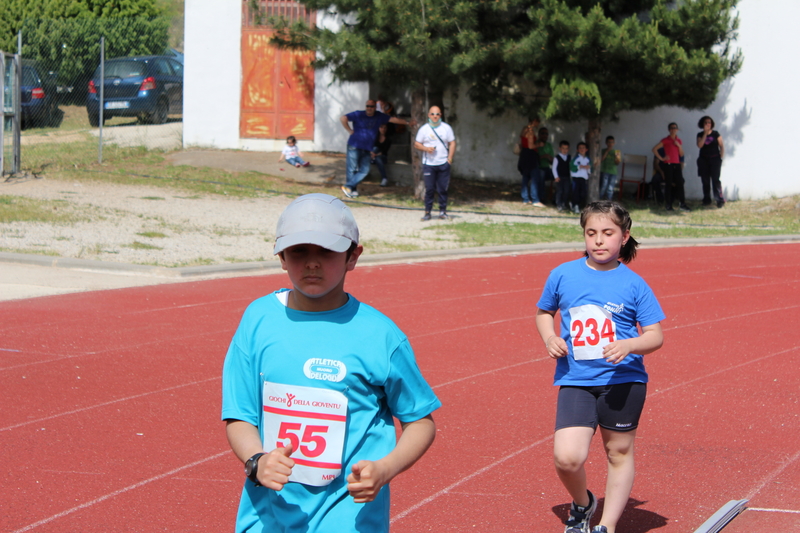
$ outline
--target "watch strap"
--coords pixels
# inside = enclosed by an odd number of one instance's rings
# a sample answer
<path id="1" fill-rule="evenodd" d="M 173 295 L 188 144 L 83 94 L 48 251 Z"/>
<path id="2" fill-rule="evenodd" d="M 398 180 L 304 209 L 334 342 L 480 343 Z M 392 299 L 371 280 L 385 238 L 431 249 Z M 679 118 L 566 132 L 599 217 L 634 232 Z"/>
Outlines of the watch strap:
<path id="1" fill-rule="evenodd" d="M 262 486 L 258 480 L 257 476 L 258 470 L 258 461 L 261 456 L 265 455 L 264 451 L 255 454 L 247 460 L 246 465 L 245 472 L 247 476 L 257 487 Z"/>

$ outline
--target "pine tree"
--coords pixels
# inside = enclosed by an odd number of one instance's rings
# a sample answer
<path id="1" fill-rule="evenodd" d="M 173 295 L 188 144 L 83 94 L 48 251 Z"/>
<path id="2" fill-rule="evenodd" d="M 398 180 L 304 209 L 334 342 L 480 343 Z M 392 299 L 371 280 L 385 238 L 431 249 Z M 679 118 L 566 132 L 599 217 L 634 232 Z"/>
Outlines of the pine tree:
<path id="1" fill-rule="evenodd" d="M 308 0 L 301 2 L 311 9 L 336 9 L 346 23 L 337 31 L 272 21 L 277 27 L 276 41 L 283 46 L 310 48 L 319 54 L 318 66 L 331 68 L 335 78 L 342 81 L 375 81 L 412 88 L 412 117 L 424 122 L 421 93 L 426 88 L 434 93 L 464 86 L 477 106 L 493 114 L 514 108 L 524 115 L 537 112 L 549 119 L 588 120 L 588 142 L 592 161 L 598 159 L 601 123 L 627 110 L 645 110 L 668 104 L 692 109 L 706 107 L 715 99 L 720 83 L 738 72 L 743 57 L 731 48 L 739 21 L 732 13 L 737 0 L 466 0 Z M 597 199 L 599 167 L 590 175 L 590 200 Z"/>
<path id="2" fill-rule="evenodd" d="M 72 97 L 83 103 L 86 84 L 99 63 L 101 35 L 106 38 L 106 57 L 157 54 L 163 53 L 168 44 L 169 19 L 162 1 L 155 0 L 4 0 L 4 7 L 0 12 L 0 50 L 17 53 L 17 33 L 22 31 L 23 43 L 22 54 L 24 58 L 37 60 L 49 70 L 58 71 L 58 84 L 75 87 Z"/>

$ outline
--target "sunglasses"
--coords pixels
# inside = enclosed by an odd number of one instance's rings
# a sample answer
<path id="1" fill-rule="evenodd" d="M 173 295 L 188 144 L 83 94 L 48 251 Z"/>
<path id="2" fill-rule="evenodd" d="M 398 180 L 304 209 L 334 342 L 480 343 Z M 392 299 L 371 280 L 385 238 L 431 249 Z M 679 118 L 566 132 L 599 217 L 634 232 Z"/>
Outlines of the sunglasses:
<path id="1" fill-rule="evenodd" d="M 429 113 L 429 116 L 441 116 L 441 114 L 439 113 Z"/>
<path id="2" fill-rule="evenodd" d="M 376 108 L 376 105 L 367 105 L 364 107 L 369 108 Z"/>

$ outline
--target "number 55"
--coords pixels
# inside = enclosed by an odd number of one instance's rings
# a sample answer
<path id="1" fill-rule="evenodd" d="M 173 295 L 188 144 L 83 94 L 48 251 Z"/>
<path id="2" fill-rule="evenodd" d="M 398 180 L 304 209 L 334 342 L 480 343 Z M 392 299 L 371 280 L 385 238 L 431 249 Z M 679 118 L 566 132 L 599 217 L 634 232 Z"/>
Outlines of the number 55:
<path id="1" fill-rule="evenodd" d="M 278 434 L 278 439 L 289 439 L 292 446 L 293 450 L 300 450 L 305 457 L 312 458 L 320 456 L 324 451 L 326 447 L 326 443 L 325 438 L 321 435 L 315 435 L 315 433 L 326 433 L 329 426 L 307 425 L 302 434 L 302 440 L 298 435 L 303 425 L 299 423 L 282 422 Z M 286 443 L 278 441 L 275 446 L 280 448 L 285 447 Z M 305 443 L 314 443 L 313 447 L 306 446 Z"/>

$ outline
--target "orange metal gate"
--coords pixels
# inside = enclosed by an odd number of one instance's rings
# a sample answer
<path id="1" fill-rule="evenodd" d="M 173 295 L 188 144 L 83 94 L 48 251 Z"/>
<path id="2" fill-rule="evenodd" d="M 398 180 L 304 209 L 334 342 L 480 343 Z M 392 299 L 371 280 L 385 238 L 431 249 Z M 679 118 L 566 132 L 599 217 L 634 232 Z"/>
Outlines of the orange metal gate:
<path id="1" fill-rule="evenodd" d="M 315 56 L 314 52 L 302 52 L 279 49 L 268 42 L 274 31 L 262 25 L 256 26 L 256 21 L 265 16 L 282 15 L 292 20 L 301 17 L 313 25 L 314 19 L 313 14 L 305 12 L 304 8 L 297 2 L 285 0 L 260 0 L 258 17 L 252 13 L 251 1 L 243 0 L 242 61 L 243 73 L 240 118 L 240 137 L 247 138 L 282 139 L 292 134 L 298 139 L 313 140 L 314 128 L 314 69 L 310 66 Z"/>

